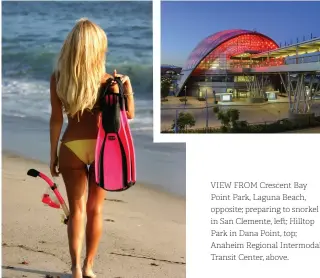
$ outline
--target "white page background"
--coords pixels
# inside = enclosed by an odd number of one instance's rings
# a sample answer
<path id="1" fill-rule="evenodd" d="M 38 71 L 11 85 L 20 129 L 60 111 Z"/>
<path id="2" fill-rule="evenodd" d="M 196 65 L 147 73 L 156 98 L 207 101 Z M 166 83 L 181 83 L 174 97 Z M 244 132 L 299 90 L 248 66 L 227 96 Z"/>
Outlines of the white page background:
<path id="1" fill-rule="evenodd" d="M 315 134 L 249 135 L 203 135 L 187 138 L 187 225 L 187 265 L 187 278 L 213 278 L 217 277 L 221 278 L 242 277 L 246 278 L 283 277 L 295 278 L 300 277 L 319 278 L 320 249 L 266 249 L 258 251 L 242 249 L 241 253 L 262 254 L 288 255 L 289 261 L 212 261 L 210 253 L 218 253 L 223 254 L 223 248 L 218 252 L 210 248 L 212 243 L 216 238 L 210 237 L 210 232 L 213 227 L 210 223 L 211 214 L 210 209 L 213 205 L 241 205 L 241 200 L 237 203 L 230 201 L 210 201 L 211 193 L 215 192 L 211 186 L 210 181 L 242 181 L 291 182 L 296 181 L 308 184 L 306 205 L 320 206 L 320 188 L 319 175 L 320 171 L 319 140 L 319 135 Z M 293 230 L 298 231 L 298 239 L 291 240 L 291 242 L 320 242 L 320 214 L 310 213 L 288 215 L 285 217 L 300 217 L 316 219 L 316 224 L 312 227 L 301 225 L 290 226 Z M 250 189 L 224 190 L 219 189 L 219 193 L 250 193 Z M 257 203 L 257 207 L 278 204 L 284 205 L 284 201 L 274 202 Z M 261 241 L 261 238 L 251 237 L 246 239 L 256 242 Z M 287 191 L 273 189 L 274 193 L 281 194 Z M 245 237 L 237 237 L 234 241 L 246 241 Z M 233 230 L 245 228 L 244 226 L 234 225 Z M 219 226 L 215 228 L 222 231 L 226 226 Z M 264 216 L 253 216 L 249 219 L 258 219 Z M 266 238 L 265 242 L 274 241 L 274 238 Z M 246 225 L 248 230 L 253 230 L 252 226 Z M 291 204 L 301 205 L 301 201 Z M 301 191 L 292 191 L 291 194 L 297 193 Z M 256 188 L 255 192 L 262 193 Z M 233 253 L 228 249 L 226 253 Z M 254 226 L 259 229 L 264 227 Z M 286 230 L 291 230 L 287 225 Z M 287 202 L 287 206 L 293 207 Z M 280 240 L 285 241 L 282 237 Z M 279 230 L 283 230 L 280 226 Z"/>

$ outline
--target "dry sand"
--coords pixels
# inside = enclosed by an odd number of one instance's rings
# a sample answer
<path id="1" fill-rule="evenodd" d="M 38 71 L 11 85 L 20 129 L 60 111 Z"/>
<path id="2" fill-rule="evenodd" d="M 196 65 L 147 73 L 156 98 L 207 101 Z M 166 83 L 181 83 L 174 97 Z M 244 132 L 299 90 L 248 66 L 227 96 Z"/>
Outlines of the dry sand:
<path id="1" fill-rule="evenodd" d="M 127 278 L 139 278 L 164 277 L 181 278 L 186 276 L 185 251 L 186 228 L 185 223 L 185 199 L 152 189 L 146 186 L 137 185 L 125 192 L 117 193 L 107 193 L 104 209 L 104 230 L 94 269 L 98 277 Z M 48 167 L 42 163 L 6 153 L 3 156 L 2 187 L 2 207 L 3 211 L 2 222 L 2 277 L 47 277 L 70 277 L 70 262 L 67 239 L 66 226 L 60 222 L 60 215 L 63 211 L 44 206 L 40 200 L 46 187 L 45 182 L 39 178 L 35 179 L 26 175 L 28 169 L 34 168 L 45 173 L 49 172 Z M 60 177 L 58 181 L 60 191 L 66 200 L 65 188 Z"/>

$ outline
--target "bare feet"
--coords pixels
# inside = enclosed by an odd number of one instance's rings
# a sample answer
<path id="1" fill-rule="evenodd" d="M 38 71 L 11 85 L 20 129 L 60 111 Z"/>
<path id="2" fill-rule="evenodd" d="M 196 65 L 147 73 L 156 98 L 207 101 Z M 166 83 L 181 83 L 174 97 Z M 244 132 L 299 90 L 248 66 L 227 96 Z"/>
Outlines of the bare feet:
<path id="1" fill-rule="evenodd" d="M 92 270 L 88 270 L 88 271 L 83 270 L 83 278 L 96 278 L 97 277 L 93 271 Z"/>
<path id="2" fill-rule="evenodd" d="M 85 260 L 84 265 L 82 270 L 83 272 L 83 277 L 86 278 L 95 278 L 96 276 L 97 275 L 93 272 L 92 267 L 94 265 L 87 263 Z"/>
<path id="3" fill-rule="evenodd" d="M 80 266 L 74 266 L 71 268 L 72 274 L 72 278 L 80 278 L 84 277 L 82 275 L 82 271 Z"/>

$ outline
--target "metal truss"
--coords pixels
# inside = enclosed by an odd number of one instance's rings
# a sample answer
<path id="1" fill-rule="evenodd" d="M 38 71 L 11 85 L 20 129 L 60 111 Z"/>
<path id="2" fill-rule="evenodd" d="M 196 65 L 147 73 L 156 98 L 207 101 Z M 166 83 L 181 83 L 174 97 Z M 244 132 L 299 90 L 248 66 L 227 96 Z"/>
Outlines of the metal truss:
<path id="1" fill-rule="evenodd" d="M 310 112 L 313 102 L 314 97 L 313 96 L 317 93 L 320 88 L 320 82 L 317 78 L 315 73 L 299 73 L 293 74 L 288 72 L 285 77 L 280 72 L 279 74 L 289 99 L 289 111 L 293 113 L 300 114 L 305 114 Z"/>
<path id="2" fill-rule="evenodd" d="M 250 97 L 255 98 L 265 98 L 265 88 L 269 86 L 271 83 L 269 76 L 270 75 L 243 75 L 247 88 L 248 92 L 250 93 Z"/>

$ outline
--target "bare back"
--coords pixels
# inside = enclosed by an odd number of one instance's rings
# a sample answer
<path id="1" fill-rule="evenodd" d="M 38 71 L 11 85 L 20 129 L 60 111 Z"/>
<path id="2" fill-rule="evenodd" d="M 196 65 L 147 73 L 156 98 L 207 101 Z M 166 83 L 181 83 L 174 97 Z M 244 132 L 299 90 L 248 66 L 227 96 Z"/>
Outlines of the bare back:
<path id="1" fill-rule="evenodd" d="M 66 129 L 62 137 L 62 141 L 65 142 L 76 140 L 91 139 L 97 139 L 98 130 L 100 122 L 100 113 L 99 108 L 97 104 L 92 110 L 86 110 L 82 113 L 83 114 L 79 113 L 73 117 L 68 116 L 68 124 Z M 57 94 L 56 89 L 52 87 L 51 94 L 51 101 L 57 104 L 51 109 L 62 109 L 62 104 Z M 104 77 L 103 77 L 101 81 L 101 85 L 105 84 L 106 80 L 113 76 L 106 73 Z M 52 75 L 52 82 L 55 88 L 55 78 L 56 76 Z"/>

